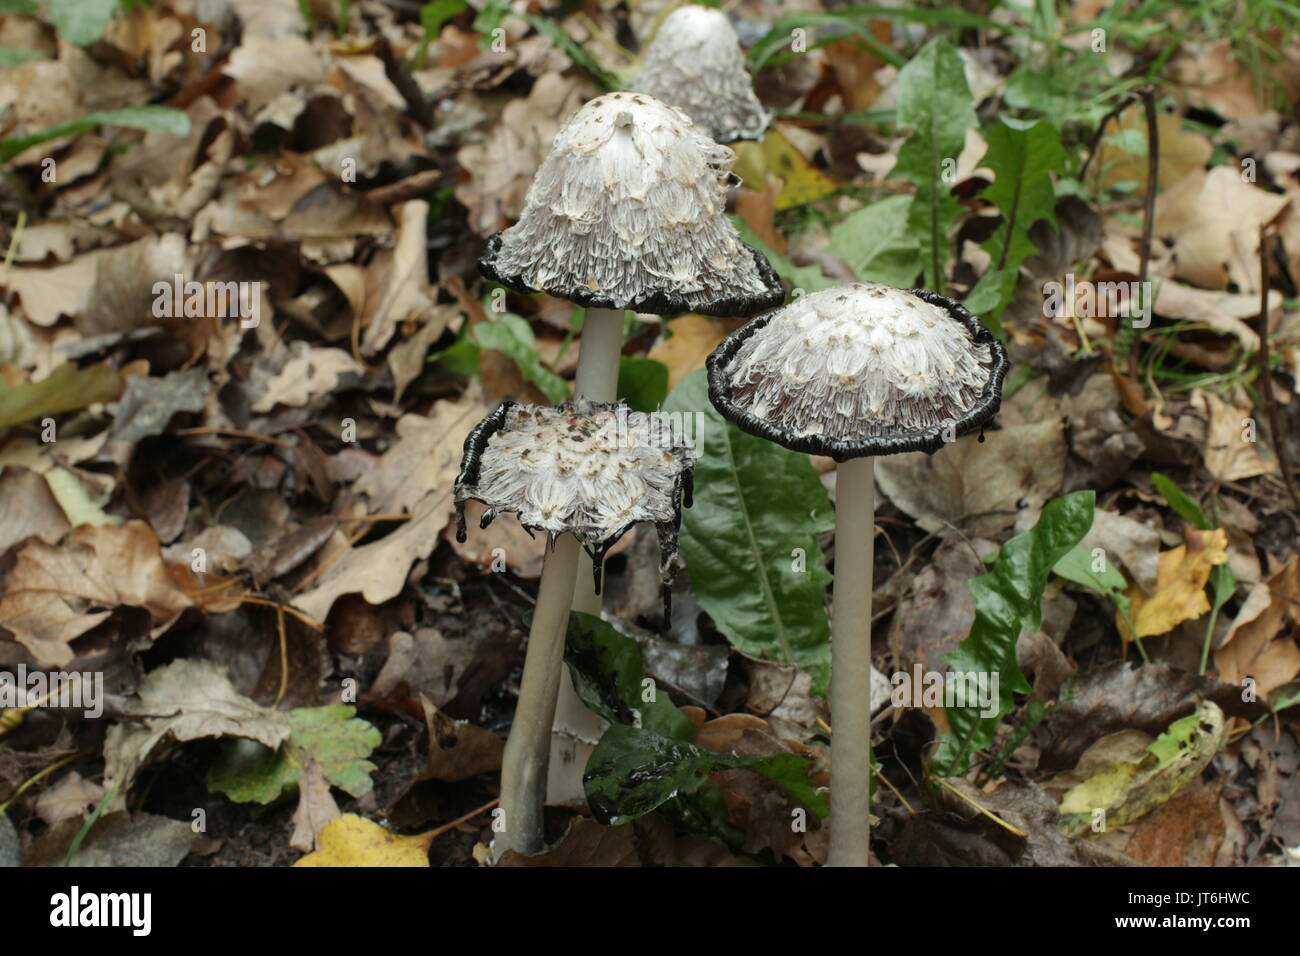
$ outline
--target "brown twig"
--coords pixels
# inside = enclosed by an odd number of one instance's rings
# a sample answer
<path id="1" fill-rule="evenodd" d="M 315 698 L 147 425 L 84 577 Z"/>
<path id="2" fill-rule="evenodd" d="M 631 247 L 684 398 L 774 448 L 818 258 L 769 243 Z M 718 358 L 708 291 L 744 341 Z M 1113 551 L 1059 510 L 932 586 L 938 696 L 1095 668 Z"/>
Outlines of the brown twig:
<path id="1" fill-rule="evenodd" d="M 281 609 L 309 627 L 319 632 L 324 632 L 323 624 L 289 606 L 267 599 L 244 595 L 230 598 L 241 603 L 248 603 Z"/>
<path id="2" fill-rule="evenodd" d="M 1260 386 L 1269 423 L 1269 429 L 1282 478 L 1294 505 L 1300 512 L 1300 497 L 1287 460 L 1279 424 L 1276 399 L 1273 393 L 1270 359 L 1268 317 L 1269 259 L 1268 225 L 1263 225 L 1259 231 L 1260 257 L 1260 277 L 1261 299 L 1257 331 L 1260 342 L 1258 357 L 1260 372 Z"/>
<path id="3" fill-rule="evenodd" d="M 277 708 L 283 700 L 286 693 L 288 680 L 287 641 L 283 605 L 277 605 L 276 609 L 280 659 L 280 678 L 278 692 L 272 707 Z"/>
<path id="4" fill-rule="evenodd" d="M 1154 94 L 1150 87 L 1144 87 L 1139 93 L 1145 111 L 1148 143 L 1148 158 L 1139 279 L 1139 287 L 1142 295 L 1146 297 L 1154 224 L 1155 201 L 1158 188 L 1159 150 L 1158 116 L 1156 109 Z M 1138 352 L 1135 342 L 1129 353 L 1130 377 L 1137 379 L 1139 371 Z M 1146 308 L 1153 309 L 1154 302 L 1142 302 Z M 1140 332 L 1135 338 L 1140 338 Z"/>

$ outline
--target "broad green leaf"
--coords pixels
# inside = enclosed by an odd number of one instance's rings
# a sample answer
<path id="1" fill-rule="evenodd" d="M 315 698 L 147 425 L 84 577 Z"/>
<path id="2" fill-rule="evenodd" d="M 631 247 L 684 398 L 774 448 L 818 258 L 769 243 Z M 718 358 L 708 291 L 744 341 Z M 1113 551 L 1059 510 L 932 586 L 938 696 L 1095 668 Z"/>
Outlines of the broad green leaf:
<path id="1" fill-rule="evenodd" d="M 731 643 L 748 655 L 797 664 L 812 674 L 814 693 L 825 693 L 830 669 L 829 625 L 823 593 L 831 577 L 824 567 L 816 534 L 834 527 L 830 500 L 807 456 L 744 433 L 723 419 L 709 403 L 706 374 L 702 369 L 681 380 L 664 405 L 666 412 L 702 413 L 693 506 L 684 510 L 680 543 L 697 599 Z"/>
<path id="2" fill-rule="evenodd" d="M 1094 556 L 1090 550 L 1080 546 L 1073 549 L 1053 566 L 1053 573 L 1111 600 L 1127 621 L 1131 620 L 1131 602 L 1126 593 L 1128 583 L 1121 572 L 1103 556 Z M 1100 561 L 1101 569 L 1096 569 Z"/>
<path id="3" fill-rule="evenodd" d="M 47 377 L 38 382 L 12 386 L 0 382 L 0 427 L 14 425 L 51 415 L 81 409 L 97 402 L 111 401 L 120 397 L 124 386 L 123 378 L 107 363 L 82 369 L 71 363 L 65 363 L 56 367 Z"/>
<path id="4" fill-rule="evenodd" d="M 1068 73 L 1060 70 L 1042 71 L 1023 65 L 1009 76 L 1004 97 L 1005 104 L 1013 109 L 1029 111 L 1062 126 L 1068 123 L 1081 122 L 1094 127 L 1109 109 L 1109 104 L 1090 94 Z"/>
<path id="5" fill-rule="evenodd" d="M 828 814 L 828 803 L 807 778 L 808 761 L 793 754 L 739 756 L 715 753 L 648 730 L 615 723 L 608 728 L 588 761 L 583 786 L 594 817 L 604 825 L 620 825 L 652 811 L 678 795 L 689 797 L 708 781 L 707 773 L 746 767 L 767 776 L 821 819 Z"/>
<path id="6" fill-rule="evenodd" d="M 49 15 L 56 29 L 63 38 L 79 46 L 86 46 L 97 41 L 102 37 L 113 14 L 117 8 L 117 0 L 48 0 Z"/>
<path id="7" fill-rule="evenodd" d="M 641 727 L 675 739 L 688 740 L 695 736 L 697 727 L 652 684 L 647 686 L 640 648 L 635 640 L 619 633 L 609 624 L 596 616 L 579 612 L 571 612 L 566 634 L 565 657 L 577 692 L 588 707 L 611 723 L 634 724 L 638 714 Z"/>
<path id="8" fill-rule="evenodd" d="M 992 256 L 992 263 L 965 301 L 966 307 L 983 318 L 995 333 L 1000 334 L 999 316 L 1012 299 L 1021 264 L 1039 251 L 1029 239 L 1030 228 L 1040 220 L 1046 220 L 1056 229 L 1053 175 L 1063 169 L 1066 157 L 1059 133 L 1049 122 L 1041 121 L 1026 125 L 1014 120 L 1004 119 L 984 131 L 989 147 L 982 163 L 994 170 L 995 180 L 983 192 L 982 197 L 997 206 L 1004 220 L 982 247 Z"/>
<path id="9" fill-rule="evenodd" d="M 778 275 L 789 283 L 793 289 L 802 289 L 804 293 L 819 291 L 839 284 L 837 280 L 826 277 L 818 266 L 796 267 L 785 257 L 777 253 L 766 244 L 741 217 L 732 215 L 728 217 L 735 226 L 742 241 L 762 252 Z"/>
<path id="10" fill-rule="evenodd" d="M 1208 521 L 1198 504 L 1181 490 L 1176 483 L 1162 473 L 1153 472 L 1151 476 L 1155 488 L 1175 512 L 1199 530 L 1212 530 L 1214 526 Z"/>
<path id="11" fill-rule="evenodd" d="M 535 338 L 531 328 L 525 319 L 511 313 L 503 313 L 493 320 L 473 326 L 471 333 L 472 339 L 477 345 L 502 352 L 515 360 L 525 380 L 536 385 L 554 405 L 569 399 L 569 386 L 564 379 L 544 367 L 537 352 Z"/>
<path id="12" fill-rule="evenodd" d="M 35 0 L 0 0 L 0 15 L 34 15 L 38 14 L 39 10 Z"/>
<path id="13" fill-rule="evenodd" d="M 655 359 L 636 357 L 621 357 L 618 384 L 618 398 L 635 411 L 652 412 L 658 409 L 667 396 L 669 372 L 665 364 Z"/>
<path id="14" fill-rule="evenodd" d="M 369 775 L 377 768 L 367 758 L 382 741 L 379 731 L 366 721 L 355 717 L 355 708 L 343 704 L 311 708 L 299 708 L 286 712 L 291 728 L 290 736 L 279 750 L 272 750 L 254 741 L 241 738 L 229 741 L 223 755 L 209 770 L 207 782 L 210 789 L 222 792 L 234 801 L 268 804 L 280 797 L 285 789 L 297 785 L 301 772 L 300 752 L 305 751 L 321 764 L 326 780 L 355 797 L 362 797 L 374 787 Z"/>
<path id="15" fill-rule="evenodd" d="M 917 242 L 925 272 L 925 287 L 943 294 L 947 282 L 942 268 L 949 252 L 948 234 L 961 209 L 943 175 L 954 166 L 963 148 L 967 129 L 976 125 L 976 116 L 961 57 L 947 39 L 932 39 L 899 73 L 896 83 L 899 127 L 913 131 L 899 151 L 893 174 L 915 185 L 916 191 L 909 210 L 908 236 Z"/>
<path id="16" fill-rule="evenodd" d="M 27 135 L 0 140 L 0 162 L 8 161 L 33 146 L 68 135 L 84 132 L 100 125 L 112 125 L 157 132 L 179 137 L 188 136 L 190 129 L 190 119 L 186 113 L 175 108 L 145 105 L 92 113 Z"/>
<path id="17" fill-rule="evenodd" d="M 946 708 L 952 732 L 945 735 L 933 764 L 939 775 L 957 775 L 966 772 L 971 754 L 990 745 L 1001 719 L 1014 708 L 1014 693 L 1028 693 L 1031 689 L 1016 663 L 1016 644 L 1022 629 L 1036 630 L 1041 624 L 1041 599 L 1050 573 L 1062 558 L 1072 551 L 1089 531 L 1094 517 L 1095 492 L 1087 489 L 1049 501 L 1034 528 L 1009 540 L 1001 549 L 990 571 L 968 582 L 975 599 L 975 619 L 970 635 L 944 659 L 952 673 L 999 674 L 999 700 L 996 715 L 982 718 L 978 704 Z"/>
<path id="18" fill-rule="evenodd" d="M 915 286 L 921 270 L 918 245 L 907 229 L 912 196 L 892 196 L 863 207 L 851 213 L 831 228 L 828 249 L 842 258 L 861 281 L 874 281 L 897 287 L 908 288 Z"/>

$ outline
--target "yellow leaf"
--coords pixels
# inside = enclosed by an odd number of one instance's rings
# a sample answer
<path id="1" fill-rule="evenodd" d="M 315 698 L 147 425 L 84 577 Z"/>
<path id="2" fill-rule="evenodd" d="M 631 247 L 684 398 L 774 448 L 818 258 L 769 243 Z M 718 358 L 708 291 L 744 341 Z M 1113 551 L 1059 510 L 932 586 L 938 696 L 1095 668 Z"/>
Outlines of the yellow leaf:
<path id="1" fill-rule="evenodd" d="M 740 142 L 732 144 L 738 158 L 732 170 L 752 189 L 762 191 L 771 179 L 780 179 L 783 185 L 775 200 L 775 209 L 779 211 L 809 202 L 834 192 L 838 187 L 835 181 L 809 162 L 787 137 L 773 126 L 760 143 Z"/>
<path id="2" fill-rule="evenodd" d="M 668 387 L 670 391 L 685 377 L 694 371 L 704 368 L 706 358 L 720 343 L 727 334 L 742 323 L 726 320 L 716 320 L 693 314 L 686 314 L 664 324 L 668 335 L 649 352 L 649 358 L 659 361 L 667 366 L 669 373 Z"/>
<path id="3" fill-rule="evenodd" d="M 319 838 L 321 849 L 305 856 L 293 865 L 302 867 L 427 867 L 432 833 L 412 836 L 403 836 L 391 833 L 373 822 L 352 814 L 346 814 L 333 820 L 322 829 Z"/>
<path id="4" fill-rule="evenodd" d="M 1137 638 L 1167 633 L 1185 621 L 1196 619 L 1211 610 L 1205 589 L 1213 566 L 1227 562 L 1227 534 L 1223 529 L 1200 531 L 1188 528 L 1184 531 L 1186 544 L 1159 554 L 1156 592 L 1149 595 L 1136 585 L 1130 587 L 1127 594 L 1132 603 L 1131 613 Z M 1118 626 L 1126 641 L 1133 639 L 1121 617 Z"/>

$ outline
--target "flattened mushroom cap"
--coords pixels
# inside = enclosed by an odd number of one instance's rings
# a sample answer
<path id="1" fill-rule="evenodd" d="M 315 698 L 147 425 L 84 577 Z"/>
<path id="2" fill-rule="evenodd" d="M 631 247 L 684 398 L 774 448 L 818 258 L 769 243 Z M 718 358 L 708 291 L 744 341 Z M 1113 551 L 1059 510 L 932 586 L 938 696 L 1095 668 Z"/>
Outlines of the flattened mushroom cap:
<path id="1" fill-rule="evenodd" d="M 689 503 L 694 455 L 679 432 L 661 426 L 658 416 L 632 411 L 620 403 L 599 403 L 580 399 L 555 408 L 505 402 L 474 429 L 465 441 L 462 469 L 455 485 L 458 541 L 466 540 L 463 503 L 471 498 L 488 506 L 481 523 L 484 528 L 501 512 L 515 512 L 525 530 L 544 532 L 551 541 L 566 531 L 579 539 L 595 559 L 598 592 L 603 555 L 635 524 L 650 521 L 658 527 L 661 549 L 661 572 L 668 577 L 673 567 L 683 498 Z"/>
<path id="2" fill-rule="evenodd" d="M 590 307 L 665 314 L 689 311 L 712 315 L 753 315 L 780 303 L 785 296 L 779 281 L 764 255 L 742 242 L 723 210 L 733 151 L 712 141 L 681 112 L 642 93 L 616 92 L 589 101 L 561 130 L 529 189 L 518 224 L 490 238 L 478 266 L 483 275 L 519 292 L 545 292 Z"/>
<path id="3" fill-rule="evenodd" d="M 830 456 L 836 460 L 915 451 L 935 452 L 947 440 L 982 429 L 997 411 L 1009 362 L 1004 347 L 959 303 L 925 290 L 904 291 L 876 283 L 857 283 L 810 294 L 752 321 L 729 335 L 707 360 L 711 400 L 720 413 L 743 430 L 795 450 Z"/>
<path id="4" fill-rule="evenodd" d="M 772 121 L 772 115 L 762 107 L 755 94 L 736 33 L 726 15 L 715 9 L 693 5 L 674 10 L 662 23 L 646 54 L 635 88 L 680 109 L 719 143 L 760 139 Z"/>

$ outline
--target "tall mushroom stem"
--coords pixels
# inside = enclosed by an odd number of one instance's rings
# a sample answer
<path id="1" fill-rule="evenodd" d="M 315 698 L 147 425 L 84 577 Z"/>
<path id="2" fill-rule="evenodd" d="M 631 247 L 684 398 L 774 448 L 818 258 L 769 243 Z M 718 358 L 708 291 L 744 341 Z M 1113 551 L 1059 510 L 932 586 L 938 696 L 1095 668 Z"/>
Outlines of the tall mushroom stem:
<path id="1" fill-rule="evenodd" d="M 497 859 L 507 848 L 526 854 L 539 853 L 545 846 L 544 816 L 545 792 L 551 748 L 551 735 L 563 666 L 563 648 L 576 576 L 579 544 L 575 537 L 564 533 L 546 556 L 530 631 L 517 708 L 503 756 L 501 806 L 504 812 L 504 830 L 495 840 L 494 855 Z"/>
<path id="2" fill-rule="evenodd" d="M 546 783 L 549 802 L 560 804 L 585 801 L 581 777 L 589 755 L 602 730 L 602 719 L 583 704 L 574 688 L 567 668 L 561 667 L 551 749 L 550 773 Z M 620 357 L 623 340 L 624 310 L 588 308 L 584 317 L 578 367 L 575 379 L 575 396 L 601 402 L 611 402 L 616 399 Z M 581 551 L 576 555 L 577 576 L 572 598 L 572 609 L 599 617 L 602 603 L 595 591 L 591 557 Z"/>
<path id="3" fill-rule="evenodd" d="M 831 810 L 828 866 L 867 866 L 869 859 L 871 672 L 871 632 L 874 532 L 874 457 L 852 458 L 837 465 L 836 487 L 835 583 L 832 613 L 832 666 L 830 697 L 833 732 L 831 736 Z"/>

